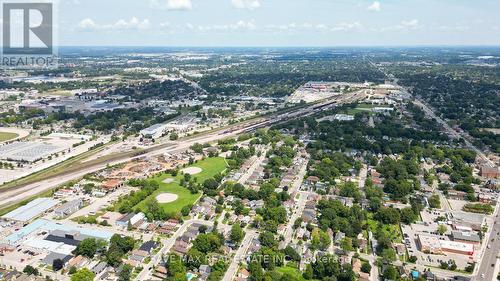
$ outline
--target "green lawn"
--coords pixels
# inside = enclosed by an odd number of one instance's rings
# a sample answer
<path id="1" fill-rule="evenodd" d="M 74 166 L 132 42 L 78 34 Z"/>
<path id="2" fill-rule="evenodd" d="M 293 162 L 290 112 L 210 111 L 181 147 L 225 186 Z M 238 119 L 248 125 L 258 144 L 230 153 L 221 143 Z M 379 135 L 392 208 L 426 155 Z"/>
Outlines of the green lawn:
<path id="1" fill-rule="evenodd" d="M 381 226 L 382 231 L 384 231 L 390 238 L 392 242 L 395 242 L 400 243 L 402 239 L 401 229 L 398 225 L 382 224 L 381 224 L 377 221 L 373 219 L 373 214 L 369 213 L 367 218 L 367 223 L 374 234 L 376 234 L 379 230 L 379 226 Z"/>
<path id="2" fill-rule="evenodd" d="M 286 274 L 287 273 L 298 278 L 299 281 L 306 281 L 305 277 L 304 279 L 302 275 L 302 274 L 297 268 L 289 266 L 281 266 L 283 267 L 278 267 L 277 266 L 276 271 L 282 274 Z"/>
<path id="3" fill-rule="evenodd" d="M 5 132 L 0 132 L 0 142 L 2 142 L 14 139 L 18 137 L 19 135 L 15 133 Z"/>
<path id="4" fill-rule="evenodd" d="M 157 195 L 161 193 L 172 193 L 178 195 L 178 199 L 175 201 L 170 203 L 160 204 L 167 213 L 179 213 L 184 206 L 195 203 L 201 195 L 201 193 L 193 194 L 187 189 L 179 185 L 180 179 L 183 177 L 180 173 L 174 178 L 174 182 L 168 183 L 164 183 L 163 181 L 168 178 L 173 178 L 173 176 L 169 174 L 163 174 L 152 179 L 156 180 L 160 184 L 160 188 L 147 198 L 138 204 L 137 207 L 143 209 L 146 202 L 152 198 L 156 198 Z M 201 183 L 226 169 L 226 162 L 224 158 L 216 157 L 218 158 L 208 158 L 189 166 L 190 167 L 198 167 L 202 169 L 201 173 L 192 176 L 200 183 Z"/>

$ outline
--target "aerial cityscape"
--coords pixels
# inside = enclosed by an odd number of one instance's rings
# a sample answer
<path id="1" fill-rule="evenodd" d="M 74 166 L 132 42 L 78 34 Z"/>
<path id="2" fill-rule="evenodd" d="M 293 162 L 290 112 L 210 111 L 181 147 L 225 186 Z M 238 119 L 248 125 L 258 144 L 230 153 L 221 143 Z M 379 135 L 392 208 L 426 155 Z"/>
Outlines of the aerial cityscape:
<path id="1" fill-rule="evenodd" d="M 406 1 L 236 0 L 206 1 L 196 0 L 22 1 L 22 5 L 2 2 L 3 40 L 0 73 L 0 280 L 38 281 L 145 280 L 188 281 L 255 281 L 500 280 L 500 22 L 498 1 L 410 0 Z M 32 9 L 44 19 L 33 22 Z"/>

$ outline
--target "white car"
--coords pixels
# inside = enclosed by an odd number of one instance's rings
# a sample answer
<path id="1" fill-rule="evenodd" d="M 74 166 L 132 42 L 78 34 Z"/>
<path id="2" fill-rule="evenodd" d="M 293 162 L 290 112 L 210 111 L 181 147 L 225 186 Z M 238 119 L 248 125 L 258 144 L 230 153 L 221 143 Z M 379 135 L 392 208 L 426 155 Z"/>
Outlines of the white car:
<path id="1" fill-rule="evenodd" d="M 485 273 L 481 274 L 481 278 L 484 279 L 485 278 L 485 274 L 483 274 Z"/>

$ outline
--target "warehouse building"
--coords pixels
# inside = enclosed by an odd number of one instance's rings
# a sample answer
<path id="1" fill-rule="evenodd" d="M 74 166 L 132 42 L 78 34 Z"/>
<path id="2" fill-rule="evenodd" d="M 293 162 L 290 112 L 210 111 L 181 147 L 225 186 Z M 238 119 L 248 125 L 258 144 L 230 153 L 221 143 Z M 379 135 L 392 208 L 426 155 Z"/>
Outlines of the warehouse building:
<path id="1" fill-rule="evenodd" d="M 82 207 L 83 207 L 83 200 L 79 198 L 72 201 L 67 202 L 61 206 L 57 208 L 56 208 L 54 212 L 57 218 L 63 218 L 68 216 L 72 214 L 78 210 Z"/>
<path id="2" fill-rule="evenodd" d="M 50 198 L 37 198 L 29 203 L 14 210 L 2 216 L 2 218 L 10 220 L 23 222 L 27 222 L 41 215 L 47 211 L 51 209 L 58 204 L 59 204 L 59 200 L 54 199 Z"/>
<path id="3" fill-rule="evenodd" d="M 0 146 L 0 159 L 5 160 L 15 161 L 22 162 L 28 162 L 32 163 L 45 158 L 49 157 L 49 156 L 60 152 L 64 150 L 64 148 L 59 146 L 44 143 L 40 142 L 16 142 Z"/>
<path id="4" fill-rule="evenodd" d="M 164 124 L 156 124 L 140 131 L 140 133 L 143 137 L 155 139 L 160 138 L 164 133 L 166 129 L 166 125 Z"/>

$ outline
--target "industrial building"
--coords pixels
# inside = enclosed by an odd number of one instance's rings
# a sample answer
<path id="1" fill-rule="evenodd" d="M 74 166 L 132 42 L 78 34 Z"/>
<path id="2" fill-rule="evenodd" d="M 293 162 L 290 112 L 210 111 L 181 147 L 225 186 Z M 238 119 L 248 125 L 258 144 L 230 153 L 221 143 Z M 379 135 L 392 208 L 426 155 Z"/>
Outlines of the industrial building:
<path id="1" fill-rule="evenodd" d="M 4 160 L 8 160 L 22 162 L 29 162 L 31 163 L 46 158 L 51 155 L 55 154 L 64 150 L 64 148 L 56 145 L 47 144 L 40 142 L 16 142 L 0 146 L 0 159 Z"/>
<path id="2" fill-rule="evenodd" d="M 63 218 L 70 215 L 78 210 L 82 207 L 83 207 L 83 200 L 79 198 L 65 203 L 61 206 L 55 209 L 54 212 L 57 218 Z"/>
<path id="3" fill-rule="evenodd" d="M 29 203 L 14 210 L 2 216 L 2 218 L 10 220 L 23 222 L 27 222 L 41 215 L 48 210 L 52 209 L 55 206 L 61 201 L 49 198 L 37 198 Z"/>
<path id="4" fill-rule="evenodd" d="M 164 133 L 166 129 L 166 125 L 164 124 L 156 124 L 154 125 L 153 125 L 140 131 L 140 133 L 143 137 L 155 139 L 160 138 Z"/>

